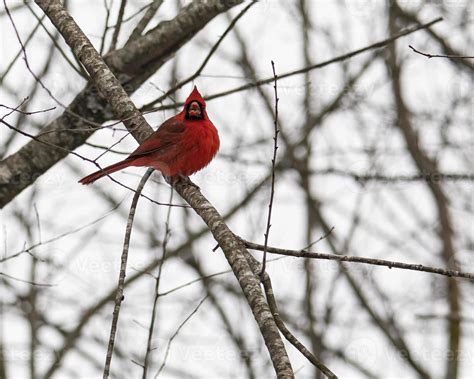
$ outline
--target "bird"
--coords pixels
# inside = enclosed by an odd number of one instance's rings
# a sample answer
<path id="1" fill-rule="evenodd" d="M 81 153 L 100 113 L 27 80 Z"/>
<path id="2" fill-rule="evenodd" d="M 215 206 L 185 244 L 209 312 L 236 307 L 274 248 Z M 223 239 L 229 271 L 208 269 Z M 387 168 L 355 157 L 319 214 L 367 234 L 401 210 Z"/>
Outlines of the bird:
<path id="1" fill-rule="evenodd" d="M 185 102 L 182 111 L 161 124 L 159 128 L 146 139 L 125 159 L 95 172 L 79 180 L 80 184 L 88 185 L 105 176 L 130 166 L 151 167 L 159 171 L 167 178 L 174 178 L 181 177 L 186 178 L 207 166 L 219 151 L 220 142 L 218 131 L 209 118 L 206 109 L 206 103 L 195 85 Z"/>

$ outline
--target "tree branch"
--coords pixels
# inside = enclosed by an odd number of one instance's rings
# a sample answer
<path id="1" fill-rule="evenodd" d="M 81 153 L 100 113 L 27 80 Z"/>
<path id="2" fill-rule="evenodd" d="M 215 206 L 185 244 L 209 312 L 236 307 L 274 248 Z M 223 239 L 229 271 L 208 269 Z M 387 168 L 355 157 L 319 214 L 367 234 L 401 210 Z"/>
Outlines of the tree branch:
<path id="1" fill-rule="evenodd" d="M 337 261 L 342 262 L 348 262 L 366 264 L 380 266 L 384 266 L 390 268 L 394 268 L 418 271 L 436 274 L 454 278 L 455 277 L 468 279 L 474 282 L 474 273 L 439 268 L 427 266 L 420 264 L 412 264 L 395 261 L 390 261 L 386 260 L 362 257 L 346 255 L 338 255 L 312 252 L 305 250 L 297 250 L 285 249 L 268 246 L 267 249 L 269 253 L 288 256 L 306 258 Z M 259 244 L 241 239 L 241 240 L 247 248 L 253 250 L 264 251 L 264 245 Z"/>
<path id="2" fill-rule="evenodd" d="M 271 226 L 271 220 L 273 205 L 274 198 L 275 176 L 276 159 L 278 147 L 278 136 L 279 132 L 278 125 L 278 107 L 279 99 L 278 94 L 277 83 L 278 77 L 275 70 L 275 65 L 273 61 L 271 61 L 274 78 L 274 95 L 275 99 L 274 111 L 275 109 L 274 119 L 273 154 L 271 162 L 271 183 L 270 198 L 268 208 L 267 221 L 266 226 L 266 230 L 264 234 L 264 245 L 262 265 L 260 275 L 262 279 L 265 272 L 266 264 L 267 249 L 269 234 Z"/>
<path id="3" fill-rule="evenodd" d="M 138 186 L 132 201 L 128 217 L 124 241 L 121 259 L 121 264 L 114 308 L 110 334 L 104 369 L 103 378 L 106 379 L 109 377 L 110 367 L 114 348 L 115 336 L 117 331 L 118 321 L 121 304 L 124 299 L 124 287 L 129 247 L 135 212 L 141 193 L 147 181 L 153 172 L 153 169 L 148 169 L 142 178 Z"/>

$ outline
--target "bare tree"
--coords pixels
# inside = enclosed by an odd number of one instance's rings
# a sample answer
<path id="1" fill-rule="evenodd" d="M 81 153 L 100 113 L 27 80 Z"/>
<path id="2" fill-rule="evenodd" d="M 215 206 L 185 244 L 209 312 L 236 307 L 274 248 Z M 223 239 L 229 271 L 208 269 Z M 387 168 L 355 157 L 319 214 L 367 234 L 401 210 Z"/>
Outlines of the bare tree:
<path id="1" fill-rule="evenodd" d="M 86 4 L 58 0 L 4 1 L 1 13 L 3 42 L 0 69 L 0 202 L 2 209 L 1 289 L 0 378 L 21 377 L 156 377 L 379 377 L 468 378 L 473 369 L 472 356 L 473 266 L 473 133 L 472 94 L 473 50 L 469 2 L 415 5 L 401 2 L 283 2 L 231 0 L 185 1 L 105 1 Z M 130 151 L 179 108 L 191 85 L 197 83 L 203 91 L 223 144 L 215 162 L 191 180 L 166 181 L 158 172 L 129 169 L 86 188 L 76 183 L 79 177 Z"/>

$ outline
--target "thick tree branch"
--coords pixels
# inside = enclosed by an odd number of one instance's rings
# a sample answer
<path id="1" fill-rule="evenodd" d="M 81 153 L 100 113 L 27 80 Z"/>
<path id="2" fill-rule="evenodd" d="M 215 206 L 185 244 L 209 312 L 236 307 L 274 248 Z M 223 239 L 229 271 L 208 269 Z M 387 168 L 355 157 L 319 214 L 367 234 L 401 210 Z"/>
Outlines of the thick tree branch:
<path id="1" fill-rule="evenodd" d="M 138 141 L 144 140 L 152 131 L 147 122 L 128 97 L 120 82 L 108 67 L 91 43 L 59 1 L 36 0 L 36 4 L 42 9 L 61 34 L 75 55 L 87 70 L 93 82 L 96 86 L 103 98 L 107 99 L 112 108 L 114 115 L 124 123 L 127 128 Z"/>
<path id="2" fill-rule="evenodd" d="M 215 210 L 211 204 L 195 187 L 188 185 L 185 181 L 181 180 L 173 184 L 176 190 L 195 210 L 208 226 L 219 245 L 223 251 L 245 295 L 259 326 L 270 354 L 276 372 L 279 377 L 290 378 L 294 376 L 286 351 L 280 336 L 278 328 L 260 287 L 260 282 L 258 276 L 260 272 L 260 268 L 257 262 L 250 261 L 246 258 L 250 255 L 241 241 L 234 235 L 223 220 L 219 213 Z"/>

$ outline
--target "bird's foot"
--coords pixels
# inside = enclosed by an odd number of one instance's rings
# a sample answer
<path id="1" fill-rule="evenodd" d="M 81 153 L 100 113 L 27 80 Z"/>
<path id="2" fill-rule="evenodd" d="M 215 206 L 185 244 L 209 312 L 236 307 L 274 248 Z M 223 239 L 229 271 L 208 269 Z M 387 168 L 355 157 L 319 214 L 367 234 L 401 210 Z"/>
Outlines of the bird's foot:
<path id="1" fill-rule="evenodd" d="M 180 180 L 181 179 L 189 185 L 193 186 L 194 187 L 198 190 L 200 190 L 200 187 L 196 184 L 192 182 L 188 176 L 183 175 L 179 175 Z"/>
<path id="2" fill-rule="evenodd" d="M 200 187 L 196 184 L 191 181 L 189 177 L 181 174 L 173 176 L 165 176 L 165 180 L 171 185 L 174 185 L 177 181 L 181 180 L 187 184 L 192 186 L 199 190 L 200 190 Z"/>

